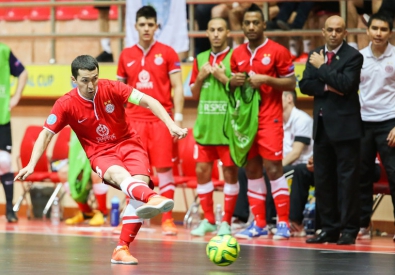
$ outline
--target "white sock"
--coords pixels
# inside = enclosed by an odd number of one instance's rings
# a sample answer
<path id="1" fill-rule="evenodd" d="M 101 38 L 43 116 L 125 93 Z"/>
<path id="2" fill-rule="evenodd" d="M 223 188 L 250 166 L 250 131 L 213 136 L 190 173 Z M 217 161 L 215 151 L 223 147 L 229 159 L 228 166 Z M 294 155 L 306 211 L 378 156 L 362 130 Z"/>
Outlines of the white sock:
<path id="1" fill-rule="evenodd" d="M 359 50 L 358 47 L 358 46 L 356 42 L 349 42 L 348 44 L 352 47 L 358 50 Z"/>
<path id="2" fill-rule="evenodd" d="M 110 44 L 111 41 L 110 38 L 103 38 L 102 37 L 101 42 L 102 49 L 108 53 L 112 53 L 112 52 Z"/>

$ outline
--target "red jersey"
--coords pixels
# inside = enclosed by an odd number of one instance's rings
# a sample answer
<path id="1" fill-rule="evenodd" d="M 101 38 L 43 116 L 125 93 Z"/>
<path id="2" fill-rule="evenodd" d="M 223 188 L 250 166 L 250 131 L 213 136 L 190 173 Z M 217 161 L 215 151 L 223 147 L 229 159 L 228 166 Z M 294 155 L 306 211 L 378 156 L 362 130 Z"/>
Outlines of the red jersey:
<path id="1" fill-rule="evenodd" d="M 246 72 L 250 75 L 255 74 L 262 74 L 277 78 L 282 77 L 288 77 L 294 75 L 294 67 L 289 50 L 277 43 L 267 38 L 264 43 L 255 49 L 254 53 L 251 52 L 247 43 L 241 45 L 234 50 L 231 57 L 231 67 L 232 73 Z M 270 117 L 274 117 L 282 121 L 282 91 L 276 90 L 270 86 L 262 84 L 260 88 L 261 99 L 260 116 L 270 114 Z"/>
<path id="2" fill-rule="evenodd" d="M 225 50 L 216 54 L 212 52 L 211 51 L 209 59 L 208 61 L 211 66 L 213 66 L 216 64 L 220 64 L 224 59 L 230 50 L 230 49 L 228 46 Z M 199 72 L 199 68 L 197 62 L 197 58 L 195 58 L 193 63 L 193 67 L 191 76 L 190 81 L 190 86 L 191 86 L 195 83 L 197 76 Z"/>
<path id="3" fill-rule="evenodd" d="M 118 63 L 117 78 L 126 80 L 127 84 L 158 100 L 170 114 L 173 107 L 171 92 L 172 87 L 170 80 L 170 74 L 181 71 L 180 62 L 177 53 L 170 47 L 159 42 L 154 42 L 146 52 L 139 44 L 135 45 L 122 51 Z M 136 105 L 128 103 L 126 112 L 132 119 L 143 120 L 159 120 L 149 109 L 142 108 Z"/>
<path id="4" fill-rule="evenodd" d="M 51 112 L 44 125 L 45 128 L 54 133 L 58 133 L 63 127 L 69 125 L 76 134 L 88 158 L 96 155 L 105 154 L 106 149 L 110 148 L 122 141 L 132 137 L 136 134 L 129 124 L 126 119 L 124 105 L 127 101 L 132 91 L 131 87 L 118 81 L 103 80 L 99 79 L 97 90 L 93 100 L 89 100 L 82 97 L 77 88 L 75 88 L 57 100 L 54 105 Z"/>

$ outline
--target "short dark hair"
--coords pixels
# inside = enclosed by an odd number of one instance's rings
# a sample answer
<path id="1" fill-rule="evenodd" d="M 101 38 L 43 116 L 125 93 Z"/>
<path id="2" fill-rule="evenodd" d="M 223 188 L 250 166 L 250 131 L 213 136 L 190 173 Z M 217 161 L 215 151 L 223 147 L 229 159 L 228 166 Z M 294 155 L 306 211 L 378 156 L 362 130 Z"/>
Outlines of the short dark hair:
<path id="1" fill-rule="evenodd" d="M 379 20 L 387 23 L 389 27 L 390 32 L 392 32 L 393 26 L 393 20 L 391 16 L 385 12 L 381 12 L 373 14 L 370 17 L 367 25 L 369 29 L 371 25 L 373 20 Z"/>
<path id="2" fill-rule="evenodd" d="M 152 6 L 148 5 L 146 6 L 144 6 L 139 9 L 136 14 L 136 23 L 140 17 L 144 17 L 148 19 L 149 18 L 154 18 L 155 22 L 157 21 L 157 15 L 156 11 Z"/>
<path id="3" fill-rule="evenodd" d="M 214 20 L 223 20 L 221 21 L 225 22 L 226 27 L 227 31 L 229 28 L 227 20 L 222 17 L 216 17 L 212 18 L 209 20 L 207 24 L 207 29 L 209 24 L 209 23 Z"/>
<path id="4" fill-rule="evenodd" d="M 296 105 L 297 99 L 297 95 L 295 90 L 293 91 L 286 91 L 282 92 L 286 95 L 287 94 L 291 94 L 292 96 L 293 101 L 294 105 Z"/>
<path id="5" fill-rule="evenodd" d="M 256 4 L 254 3 L 245 11 L 244 16 L 245 14 L 245 13 L 250 12 L 258 12 L 261 16 L 262 20 L 265 21 L 263 11 L 262 13 L 262 9 Z"/>
<path id="6" fill-rule="evenodd" d="M 72 76 L 76 79 L 79 74 L 78 70 L 85 70 L 92 71 L 96 69 L 96 67 L 99 72 L 99 67 L 98 63 L 96 59 L 89 55 L 81 55 L 76 58 L 75 58 L 71 64 L 71 68 Z"/>

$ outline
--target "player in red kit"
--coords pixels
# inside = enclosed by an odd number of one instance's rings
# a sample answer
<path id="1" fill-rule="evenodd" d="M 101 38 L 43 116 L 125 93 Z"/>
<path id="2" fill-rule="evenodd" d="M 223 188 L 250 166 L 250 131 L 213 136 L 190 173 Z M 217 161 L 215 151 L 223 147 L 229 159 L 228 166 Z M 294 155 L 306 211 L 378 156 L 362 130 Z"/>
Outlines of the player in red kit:
<path id="1" fill-rule="evenodd" d="M 111 262 L 119 264 L 138 264 L 138 260 L 129 253 L 129 244 L 133 241 L 141 226 L 143 219 L 149 219 L 163 212 L 170 211 L 174 205 L 173 200 L 158 195 L 147 186 L 149 182 L 149 164 L 148 157 L 138 134 L 134 131 L 126 118 L 124 105 L 128 102 L 150 109 L 166 125 L 172 136 L 179 138 L 185 137 L 188 129 L 182 129 L 176 125 L 160 103 L 148 95 L 118 81 L 99 80 L 99 67 L 97 62 L 92 56 L 83 55 L 78 57 L 71 63 L 72 75 L 71 80 L 78 86 L 56 101 L 34 146 L 29 164 L 18 172 L 15 179 L 25 179 L 34 172 L 35 165 L 54 135 L 69 124 L 77 136 L 90 162 L 92 169 L 108 184 L 123 191 L 130 199 L 123 216 L 123 226 L 118 245 L 114 250 Z"/>
<path id="2" fill-rule="evenodd" d="M 296 83 L 291 55 L 286 48 L 264 36 L 264 32 L 266 25 L 262 11 L 256 4 L 252 4 L 246 11 L 243 18 L 243 32 L 249 41 L 235 49 L 231 58 L 231 67 L 233 75 L 230 81 L 231 90 L 238 86 L 242 86 L 247 80 L 252 88 L 259 89 L 261 97 L 261 102 L 259 114 L 258 131 L 248 157 L 248 161 L 245 168 L 248 181 L 248 197 L 251 210 L 256 220 L 246 229 L 236 234 L 236 237 L 243 238 L 264 237 L 268 235 L 265 218 L 266 214 L 265 202 L 266 194 L 266 188 L 262 171 L 262 163 L 270 180 L 272 192 L 278 216 L 277 231 L 273 238 L 277 240 L 290 238 L 288 217 L 289 213 L 289 192 L 287 182 L 283 174 L 282 162 L 283 134 L 282 99 L 282 90 L 294 90 Z"/>
<path id="3" fill-rule="evenodd" d="M 135 27 L 139 34 L 139 40 L 137 44 L 122 51 L 119 60 L 117 74 L 117 78 L 121 81 L 151 96 L 159 101 L 170 115 L 174 106 L 174 120 L 180 127 L 183 117 L 182 113 L 184 101 L 180 63 L 177 53 L 170 47 L 166 45 L 154 40 L 154 36 L 155 32 L 158 28 L 156 10 L 151 6 L 144 6 L 137 11 Z M 159 182 L 160 195 L 173 199 L 175 189 L 173 173 L 173 151 L 174 141 L 163 123 L 148 110 L 142 108 L 128 103 L 126 109 L 126 113 L 133 127 L 141 136 L 149 157 L 150 163 L 156 170 Z M 177 229 L 173 221 L 171 212 L 170 211 L 162 215 L 162 232 L 166 235 L 177 235 Z M 174 94 L 172 99 L 171 89 Z M 159 150 L 162 154 L 158 154 Z"/>

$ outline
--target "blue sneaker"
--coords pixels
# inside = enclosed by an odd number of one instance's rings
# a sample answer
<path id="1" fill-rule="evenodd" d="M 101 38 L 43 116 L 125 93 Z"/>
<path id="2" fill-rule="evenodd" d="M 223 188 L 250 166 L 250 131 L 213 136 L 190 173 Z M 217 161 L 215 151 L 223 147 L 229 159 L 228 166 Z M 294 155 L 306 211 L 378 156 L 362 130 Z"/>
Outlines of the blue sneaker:
<path id="1" fill-rule="evenodd" d="M 247 239 L 263 237 L 261 238 L 267 238 L 268 236 L 268 231 L 266 227 L 265 228 L 261 228 L 255 225 L 255 221 L 251 223 L 251 224 L 249 227 L 239 232 L 234 235 L 237 238 L 242 238 Z"/>
<path id="2" fill-rule="evenodd" d="M 284 222 L 279 222 L 277 225 L 277 229 L 276 233 L 273 237 L 273 240 L 288 240 L 290 237 L 290 231 L 288 225 Z"/>

